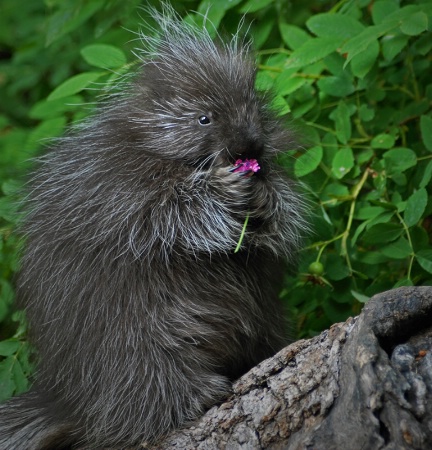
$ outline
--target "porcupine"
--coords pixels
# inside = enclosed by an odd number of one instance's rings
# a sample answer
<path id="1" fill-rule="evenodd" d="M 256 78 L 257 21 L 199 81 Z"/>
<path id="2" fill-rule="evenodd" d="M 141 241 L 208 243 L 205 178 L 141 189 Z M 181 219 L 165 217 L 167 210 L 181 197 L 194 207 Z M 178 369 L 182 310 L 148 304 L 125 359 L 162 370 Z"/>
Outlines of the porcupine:
<path id="1" fill-rule="evenodd" d="M 286 260 L 293 259 L 304 224 L 304 206 L 294 184 L 274 162 L 276 156 L 294 144 L 292 135 L 273 114 L 267 97 L 254 90 L 256 68 L 248 43 L 237 35 L 227 42 L 191 27 L 166 12 L 155 16 L 163 30 L 153 55 L 142 57 L 142 68 L 122 95 L 100 107 L 90 120 L 54 143 L 33 174 L 23 229 L 27 239 L 17 286 L 18 305 L 27 312 L 31 341 L 39 354 L 35 384 L 29 392 L 10 400 L 0 407 L 0 449 L 60 449 L 83 443 L 98 447 L 153 442 L 169 431 L 193 419 L 230 392 L 231 381 L 285 345 L 285 324 L 278 296 Z M 261 168 L 256 172 L 233 170 L 236 160 L 256 160 Z M 236 250 L 247 216 L 249 220 L 238 252 Z"/>

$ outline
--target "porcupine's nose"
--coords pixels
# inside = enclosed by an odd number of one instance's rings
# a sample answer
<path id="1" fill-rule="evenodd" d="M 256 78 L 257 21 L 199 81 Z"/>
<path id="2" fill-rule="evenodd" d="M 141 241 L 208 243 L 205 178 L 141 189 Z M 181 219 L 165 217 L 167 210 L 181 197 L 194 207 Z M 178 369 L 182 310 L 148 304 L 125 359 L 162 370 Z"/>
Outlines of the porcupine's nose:
<path id="1" fill-rule="evenodd" d="M 259 132 L 254 125 L 249 127 L 238 130 L 238 133 L 240 138 L 236 147 L 236 154 L 238 157 L 251 159 L 251 158 L 259 160 L 262 155 L 264 148 L 264 142 Z"/>

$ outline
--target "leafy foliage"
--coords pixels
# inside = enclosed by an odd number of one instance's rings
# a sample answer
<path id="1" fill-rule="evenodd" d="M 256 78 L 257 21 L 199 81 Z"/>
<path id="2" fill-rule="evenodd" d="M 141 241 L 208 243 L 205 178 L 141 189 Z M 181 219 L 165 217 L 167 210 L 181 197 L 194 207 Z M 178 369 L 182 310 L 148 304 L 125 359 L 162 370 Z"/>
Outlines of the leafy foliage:
<path id="1" fill-rule="evenodd" d="M 289 277 L 284 295 L 295 309 L 301 334 L 308 334 L 356 312 L 373 294 L 398 286 L 432 284 L 431 214 L 432 210 L 431 182 L 432 166 L 432 149 L 429 140 L 432 132 L 431 117 L 430 51 L 432 43 L 429 27 L 432 11 L 432 2 L 412 2 L 408 5 L 395 1 L 384 0 L 373 2 L 339 2 L 329 11 L 315 14 L 306 19 L 304 27 L 298 28 L 279 20 L 282 40 L 292 51 L 288 60 L 274 63 L 279 54 L 271 55 L 265 64 L 269 77 L 277 69 L 281 73 L 273 77 L 275 85 L 289 106 L 293 117 L 314 130 L 310 137 L 308 150 L 294 161 L 294 172 L 305 184 L 318 207 L 314 219 L 314 233 L 302 257 L 300 281 Z M 322 263 L 323 273 L 313 272 L 316 261 Z M 302 43 L 292 37 L 298 34 L 304 36 Z"/>
<path id="2" fill-rule="evenodd" d="M 312 230 L 300 255 L 299 273 L 286 275 L 286 285 L 281 295 L 290 308 L 297 336 L 310 336 L 334 323 L 359 312 L 363 303 L 375 293 L 401 285 L 432 285 L 432 128 L 431 33 L 432 1 L 364 0 L 306 0 L 298 3 L 281 0 L 244 0 L 194 1 L 182 0 L 172 4 L 188 21 L 207 26 L 210 32 L 234 33 L 244 16 L 244 27 L 253 38 L 259 64 L 257 87 L 275 91 L 274 106 L 303 139 L 300 148 L 289 150 L 279 161 L 299 178 L 310 197 Z M 28 160 L 42 151 L 44 140 L 62 134 L 67 126 L 88 114 L 98 96 L 110 91 L 137 64 L 131 50 L 140 45 L 134 33 L 149 19 L 138 8 L 142 1 L 64 0 L 35 0 L 18 4 L 12 0 L 3 0 L 0 22 L 0 313 L 0 400 L 26 390 L 31 369 L 24 317 L 13 310 L 13 276 L 18 267 L 20 240 L 14 231 L 18 220 L 16 201 L 30 165 Z"/>

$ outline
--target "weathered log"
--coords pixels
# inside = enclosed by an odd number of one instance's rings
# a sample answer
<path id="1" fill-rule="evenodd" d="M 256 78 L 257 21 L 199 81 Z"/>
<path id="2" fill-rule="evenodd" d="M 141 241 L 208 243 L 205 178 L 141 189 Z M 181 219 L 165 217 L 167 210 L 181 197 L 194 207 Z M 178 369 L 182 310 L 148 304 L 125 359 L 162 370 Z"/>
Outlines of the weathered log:
<path id="1" fill-rule="evenodd" d="M 406 449 L 432 450 L 432 287 L 403 287 L 376 295 L 367 304 L 359 316 L 335 325 L 312 339 L 298 341 L 280 351 L 273 357 L 262 362 L 234 383 L 232 395 L 222 403 L 213 407 L 196 422 L 173 432 L 156 445 L 143 444 L 138 448 L 152 450 L 235 450 L 239 449 L 300 450 L 386 450 Z"/>
<path id="2" fill-rule="evenodd" d="M 174 432 L 156 446 L 144 445 L 140 448 L 163 449 L 299 449 L 317 450 L 432 449 L 432 287 L 404 287 L 377 295 L 370 300 L 358 317 L 336 325 L 312 339 L 295 342 L 248 372 L 233 385 L 233 395 L 221 404 L 213 407 L 200 419 L 190 426 Z"/>

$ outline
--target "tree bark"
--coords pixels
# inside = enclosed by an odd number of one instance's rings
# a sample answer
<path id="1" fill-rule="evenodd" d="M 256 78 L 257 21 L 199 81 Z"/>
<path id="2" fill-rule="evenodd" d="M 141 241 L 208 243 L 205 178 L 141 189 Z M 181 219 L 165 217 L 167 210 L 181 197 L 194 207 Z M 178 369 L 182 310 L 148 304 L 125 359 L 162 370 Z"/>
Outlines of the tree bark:
<path id="1" fill-rule="evenodd" d="M 181 449 L 262 449 L 317 450 L 432 449 L 432 287 L 405 287 L 378 294 L 369 301 L 359 316 L 335 325 L 315 338 L 296 342 L 282 350 L 272 358 L 264 361 L 234 383 L 232 396 L 219 405 L 213 407 L 200 419 L 190 426 L 173 432 L 157 445 L 140 447 L 154 450 Z"/>

